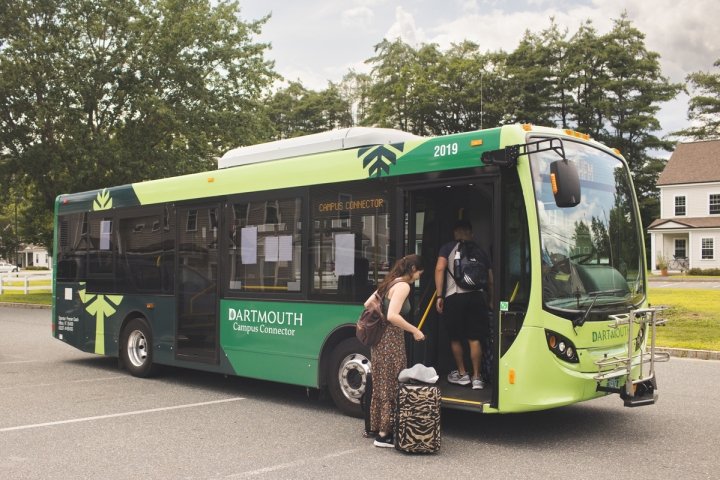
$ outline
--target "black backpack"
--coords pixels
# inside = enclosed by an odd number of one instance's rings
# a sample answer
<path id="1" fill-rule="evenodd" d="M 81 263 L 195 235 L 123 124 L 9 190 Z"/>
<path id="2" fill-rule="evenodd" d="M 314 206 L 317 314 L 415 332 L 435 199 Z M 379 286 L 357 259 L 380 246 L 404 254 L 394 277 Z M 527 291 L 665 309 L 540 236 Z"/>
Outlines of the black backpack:
<path id="1" fill-rule="evenodd" d="M 460 240 L 457 249 L 461 256 L 457 261 L 454 257 L 448 259 L 448 262 L 453 262 L 453 278 L 458 287 L 467 290 L 480 290 L 486 287 L 488 282 L 488 271 L 484 254 L 474 242 Z"/>

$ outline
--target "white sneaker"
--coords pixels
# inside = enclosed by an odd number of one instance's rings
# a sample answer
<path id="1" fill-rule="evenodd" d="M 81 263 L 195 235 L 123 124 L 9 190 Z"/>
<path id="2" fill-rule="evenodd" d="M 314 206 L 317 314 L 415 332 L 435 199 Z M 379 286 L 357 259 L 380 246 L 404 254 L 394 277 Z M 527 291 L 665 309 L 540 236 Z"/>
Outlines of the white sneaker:
<path id="1" fill-rule="evenodd" d="M 480 390 L 484 388 L 484 383 L 481 377 L 477 377 L 472 379 L 472 389 L 476 389 Z"/>
<path id="2" fill-rule="evenodd" d="M 468 373 L 460 375 L 458 369 L 450 373 L 447 378 L 450 383 L 462 385 L 466 385 L 470 383 L 470 377 Z"/>

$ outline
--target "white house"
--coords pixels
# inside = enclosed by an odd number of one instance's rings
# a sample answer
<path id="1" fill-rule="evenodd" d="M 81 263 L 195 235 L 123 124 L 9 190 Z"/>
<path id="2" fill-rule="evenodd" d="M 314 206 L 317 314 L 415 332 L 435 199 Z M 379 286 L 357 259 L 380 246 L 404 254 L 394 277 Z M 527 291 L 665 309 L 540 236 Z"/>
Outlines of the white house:
<path id="1" fill-rule="evenodd" d="M 652 270 L 657 271 L 657 256 L 666 257 L 671 261 L 675 258 L 684 258 L 684 262 L 672 262 L 670 270 L 679 270 L 677 263 L 681 263 L 686 268 L 720 268 L 720 255 L 718 251 L 720 239 L 720 139 L 679 144 L 669 160 L 657 183 L 660 193 L 660 219 L 655 220 L 647 229 L 651 236 Z"/>
<path id="2" fill-rule="evenodd" d="M 52 259 L 46 248 L 33 245 L 28 245 L 18 251 L 21 269 L 30 266 L 47 267 L 48 269 L 51 267 Z"/>

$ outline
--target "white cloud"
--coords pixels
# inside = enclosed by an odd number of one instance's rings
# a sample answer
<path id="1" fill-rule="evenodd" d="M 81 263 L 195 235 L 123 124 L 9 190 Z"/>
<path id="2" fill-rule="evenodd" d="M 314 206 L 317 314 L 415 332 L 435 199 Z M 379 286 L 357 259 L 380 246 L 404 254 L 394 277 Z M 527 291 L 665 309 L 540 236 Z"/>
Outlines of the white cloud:
<path id="1" fill-rule="evenodd" d="M 386 33 L 385 38 L 389 40 L 394 40 L 399 37 L 408 44 L 415 46 L 428 41 L 426 36 L 422 28 L 416 27 L 413 15 L 407 12 L 399 5 L 396 9 L 396 21 Z"/>
<path id="2" fill-rule="evenodd" d="M 295 81 L 299 80 L 306 88 L 318 91 L 326 89 L 328 85 L 328 77 L 323 73 L 318 72 L 309 67 L 297 68 L 291 68 L 293 67 L 279 71 L 279 72 L 284 78 L 285 82 L 276 82 L 275 88 L 282 87 L 286 87 L 290 81 Z"/>
<path id="3" fill-rule="evenodd" d="M 341 17 L 341 25 L 348 27 L 366 27 L 370 26 L 374 18 L 374 14 L 372 10 L 366 6 L 362 6 L 350 9 L 349 9 L 342 12 Z"/>

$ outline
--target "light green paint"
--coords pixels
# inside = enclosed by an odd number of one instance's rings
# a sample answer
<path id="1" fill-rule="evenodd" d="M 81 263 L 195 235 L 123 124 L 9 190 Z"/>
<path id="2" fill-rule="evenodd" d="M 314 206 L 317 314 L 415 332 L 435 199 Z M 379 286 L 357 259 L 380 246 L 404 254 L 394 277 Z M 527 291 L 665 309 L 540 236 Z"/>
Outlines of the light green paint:
<path id="1" fill-rule="evenodd" d="M 97 197 L 93 203 L 93 211 L 99 211 L 111 209 L 113 205 L 113 202 L 109 192 L 105 189 L 101 190 L 103 191 L 97 194 Z"/>
<path id="2" fill-rule="evenodd" d="M 105 319 L 117 311 L 113 306 L 118 306 L 121 302 L 124 296 L 112 295 L 105 295 L 87 294 L 84 288 L 78 291 L 81 301 L 86 305 L 85 309 L 90 315 L 95 316 L 96 321 L 95 330 L 95 354 L 105 355 Z"/>

